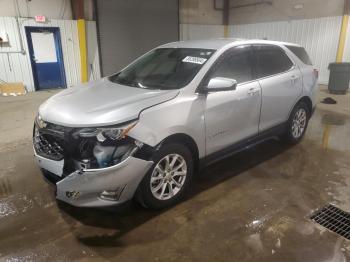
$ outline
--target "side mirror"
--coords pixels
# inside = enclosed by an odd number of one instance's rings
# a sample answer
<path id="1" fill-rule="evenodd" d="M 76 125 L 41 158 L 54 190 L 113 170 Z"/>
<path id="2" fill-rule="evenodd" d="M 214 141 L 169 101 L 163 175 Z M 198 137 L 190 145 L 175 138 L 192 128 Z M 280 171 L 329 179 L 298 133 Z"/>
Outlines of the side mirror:
<path id="1" fill-rule="evenodd" d="M 237 81 L 234 79 L 227 78 L 221 77 L 217 77 L 210 79 L 210 80 L 207 86 L 207 87 L 204 88 L 205 92 L 209 93 L 210 92 L 226 91 L 230 91 L 235 90 L 237 85 Z"/>

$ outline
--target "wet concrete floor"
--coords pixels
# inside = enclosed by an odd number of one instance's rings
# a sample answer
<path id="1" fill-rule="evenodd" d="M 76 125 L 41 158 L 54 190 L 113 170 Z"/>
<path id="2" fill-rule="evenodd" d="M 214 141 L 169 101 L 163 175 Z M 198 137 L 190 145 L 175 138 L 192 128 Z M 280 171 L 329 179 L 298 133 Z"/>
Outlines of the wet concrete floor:
<path id="1" fill-rule="evenodd" d="M 109 210 L 79 209 L 55 201 L 52 187 L 43 180 L 33 158 L 30 136 L 22 136 L 21 132 L 31 132 L 31 119 L 35 116 L 36 104 L 30 106 L 21 99 L 12 101 L 8 98 L 0 101 L 0 113 L 10 100 L 13 110 L 22 110 L 26 116 L 8 113 L 0 115 L 0 122 L 8 124 L 1 133 L 1 137 L 6 136 L 0 146 L 0 261 L 69 261 L 73 260 L 120 261 L 304 261 L 350 261 L 350 242 L 312 222 L 308 218 L 313 211 L 328 203 L 333 203 L 350 212 L 350 114 L 341 113 L 330 106 L 322 106 L 315 112 L 304 140 L 297 146 L 286 146 L 277 141 L 269 141 L 213 165 L 197 176 L 192 192 L 185 201 L 170 209 L 160 212 L 146 210 L 133 203 L 117 209 Z M 15 128 L 24 128 L 20 132 Z M 18 133 L 23 139 L 17 139 Z"/>

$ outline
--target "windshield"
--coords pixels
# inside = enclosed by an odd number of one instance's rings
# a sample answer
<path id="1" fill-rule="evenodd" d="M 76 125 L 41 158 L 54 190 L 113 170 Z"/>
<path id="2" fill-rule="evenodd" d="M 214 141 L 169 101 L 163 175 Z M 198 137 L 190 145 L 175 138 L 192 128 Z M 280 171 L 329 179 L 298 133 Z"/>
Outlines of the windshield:
<path id="1" fill-rule="evenodd" d="M 178 48 L 160 48 L 152 51 L 136 61 L 120 72 L 110 77 L 110 81 L 120 84 L 134 87 L 150 89 L 160 89 L 164 90 L 173 89 L 178 89 L 183 87 L 189 83 L 215 51 L 210 49 Z"/>

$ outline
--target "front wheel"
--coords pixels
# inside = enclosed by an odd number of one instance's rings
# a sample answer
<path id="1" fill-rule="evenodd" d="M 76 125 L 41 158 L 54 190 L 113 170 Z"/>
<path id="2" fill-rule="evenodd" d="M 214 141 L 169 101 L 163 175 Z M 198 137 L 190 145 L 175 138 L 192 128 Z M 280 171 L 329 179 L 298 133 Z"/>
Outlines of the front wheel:
<path id="1" fill-rule="evenodd" d="M 189 187 L 193 174 L 193 158 L 188 148 L 181 144 L 164 144 L 160 149 L 153 157 L 153 161 L 154 163 L 152 167 L 142 180 L 139 186 L 136 197 L 143 206 L 154 209 L 162 209 L 173 205 L 178 202 L 184 197 L 185 193 Z"/>
<path id="2" fill-rule="evenodd" d="M 286 142 L 292 144 L 296 144 L 301 141 L 305 133 L 307 128 L 310 115 L 310 112 L 307 105 L 303 102 L 299 102 L 293 109 L 287 124 L 287 128 L 283 138 Z"/>

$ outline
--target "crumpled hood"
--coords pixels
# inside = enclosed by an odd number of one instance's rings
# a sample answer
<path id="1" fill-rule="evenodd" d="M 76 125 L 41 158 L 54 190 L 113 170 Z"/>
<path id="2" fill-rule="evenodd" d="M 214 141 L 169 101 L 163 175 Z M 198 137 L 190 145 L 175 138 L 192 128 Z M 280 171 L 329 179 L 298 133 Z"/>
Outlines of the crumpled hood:
<path id="1" fill-rule="evenodd" d="M 52 123 L 59 125 L 73 127 L 79 127 L 102 126 L 118 124 L 138 118 L 140 111 L 144 109 L 175 98 L 179 92 L 178 90 L 151 90 L 120 85 L 112 82 L 105 78 L 97 81 L 67 89 L 53 96 L 41 105 L 39 109 L 39 113 L 43 120 Z"/>

